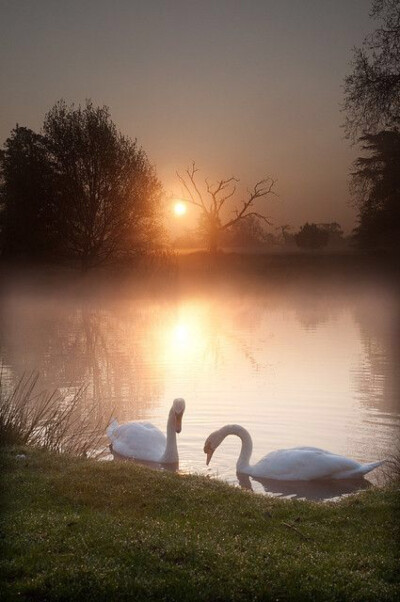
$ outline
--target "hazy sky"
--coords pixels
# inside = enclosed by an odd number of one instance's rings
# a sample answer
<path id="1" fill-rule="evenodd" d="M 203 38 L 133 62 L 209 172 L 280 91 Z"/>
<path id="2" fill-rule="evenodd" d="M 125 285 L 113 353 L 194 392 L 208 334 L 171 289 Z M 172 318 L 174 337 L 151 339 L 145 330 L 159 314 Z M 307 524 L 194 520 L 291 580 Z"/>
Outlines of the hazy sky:
<path id="1" fill-rule="evenodd" d="M 268 174 L 276 178 L 279 198 L 268 203 L 268 211 L 275 224 L 288 223 L 296 226 L 307 221 L 339 221 L 348 231 L 354 223 L 354 211 L 349 204 L 348 171 L 356 150 L 350 148 L 340 127 L 344 117 L 340 112 L 343 78 L 350 69 L 351 51 L 374 26 L 368 15 L 371 3 L 366 0 L 7 0 L 0 0 L 0 138 L 2 143 L 16 123 L 39 129 L 46 112 L 59 98 L 80 104 L 90 97 L 96 104 L 109 106 L 114 120 L 122 132 L 138 139 L 155 165 L 167 192 L 180 196 L 180 186 L 174 173 L 195 160 L 204 176 L 213 179 L 236 175 L 246 187 Z M 184 223 L 191 224 L 194 219 L 194 210 Z"/>

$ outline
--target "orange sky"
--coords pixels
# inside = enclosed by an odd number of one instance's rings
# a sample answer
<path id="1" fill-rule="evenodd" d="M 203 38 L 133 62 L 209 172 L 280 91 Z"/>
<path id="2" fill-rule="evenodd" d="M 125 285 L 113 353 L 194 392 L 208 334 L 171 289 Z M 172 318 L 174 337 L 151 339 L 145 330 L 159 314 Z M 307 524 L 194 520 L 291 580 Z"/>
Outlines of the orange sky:
<path id="1" fill-rule="evenodd" d="M 167 194 L 182 195 L 175 171 L 182 170 L 195 160 L 203 176 L 214 180 L 234 175 L 240 178 L 244 188 L 269 175 L 277 179 L 278 199 L 268 204 L 267 212 L 276 225 L 288 223 L 296 227 L 306 221 L 322 222 L 339 221 L 347 232 L 354 225 L 354 211 L 349 204 L 348 173 L 355 152 L 344 139 L 341 127 L 344 117 L 340 112 L 343 78 L 350 70 L 351 51 L 374 26 L 368 16 L 370 5 L 366 0 L 250 0 L 146 0 L 91 0 L 70 2 L 6 0 L 0 6 L 0 38 L 3 42 L 0 57 L 0 137 L 3 142 L 16 123 L 39 129 L 45 113 L 59 97 L 78 104 L 90 97 L 96 104 L 107 104 L 117 125 L 124 133 L 137 138 L 155 164 Z M 196 215 L 190 212 L 180 223 L 194 224 Z"/>

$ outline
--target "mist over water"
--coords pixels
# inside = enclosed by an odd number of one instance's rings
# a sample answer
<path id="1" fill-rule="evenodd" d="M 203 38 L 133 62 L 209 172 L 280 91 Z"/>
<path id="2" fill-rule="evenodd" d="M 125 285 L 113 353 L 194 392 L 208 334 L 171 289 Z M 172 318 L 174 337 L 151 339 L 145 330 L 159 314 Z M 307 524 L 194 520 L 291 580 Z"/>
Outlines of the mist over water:
<path id="1" fill-rule="evenodd" d="M 205 281 L 200 285 L 148 289 L 137 282 L 120 286 L 93 287 L 67 284 L 51 287 L 39 279 L 27 281 L 19 279 L 3 289 L 0 308 L 0 340 L 4 379 L 14 380 L 30 370 L 40 371 L 42 388 L 70 391 L 87 384 L 87 403 L 108 417 L 112 414 L 121 422 L 138 419 L 150 420 L 164 431 L 171 402 L 175 397 L 184 397 L 187 403 L 182 432 L 179 436 L 180 470 L 216 476 L 238 485 L 235 466 L 240 447 L 240 439 L 228 437 L 215 453 L 209 468 L 205 467 L 204 440 L 212 431 L 228 423 L 237 423 L 247 428 L 253 439 L 253 463 L 272 450 L 300 445 L 321 447 L 363 462 L 383 459 L 393 453 L 397 445 L 400 419 L 399 396 L 399 297 L 393 286 L 365 280 L 358 285 L 353 281 L 323 286 L 317 281 L 305 284 L 301 279 L 284 286 L 248 280 L 215 284 Z M 248 479 L 240 484 L 258 492 L 315 497 L 331 497 L 352 491 L 324 485 L 325 490 L 312 492 Z M 372 481 L 379 481 L 379 470 L 367 477 Z"/>

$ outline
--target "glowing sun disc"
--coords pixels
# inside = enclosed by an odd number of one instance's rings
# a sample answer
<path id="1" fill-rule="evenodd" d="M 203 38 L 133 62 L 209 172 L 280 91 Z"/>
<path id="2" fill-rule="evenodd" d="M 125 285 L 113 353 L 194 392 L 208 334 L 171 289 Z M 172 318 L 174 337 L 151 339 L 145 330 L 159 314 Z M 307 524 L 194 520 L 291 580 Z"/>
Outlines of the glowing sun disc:
<path id="1" fill-rule="evenodd" d="M 186 204 L 180 201 L 181 202 L 176 202 L 174 206 L 174 212 L 176 216 L 181 216 L 185 214 L 187 210 L 186 205 Z"/>

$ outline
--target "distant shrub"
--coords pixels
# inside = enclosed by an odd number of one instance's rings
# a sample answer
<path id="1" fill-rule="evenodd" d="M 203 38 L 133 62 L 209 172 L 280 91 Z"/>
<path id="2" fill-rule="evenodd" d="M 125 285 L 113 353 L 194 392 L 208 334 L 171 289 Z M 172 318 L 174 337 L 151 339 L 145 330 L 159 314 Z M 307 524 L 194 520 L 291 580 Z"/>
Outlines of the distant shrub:
<path id="1" fill-rule="evenodd" d="M 307 249 L 316 249 L 321 248 L 327 245 L 329 238 L 329 232 L 325 228 L 321 227 L 314 223 L 309 224 L 308 222 L 302 226 L 299 232 L 295 235 L 295 239 L 297 246 Z"/>

